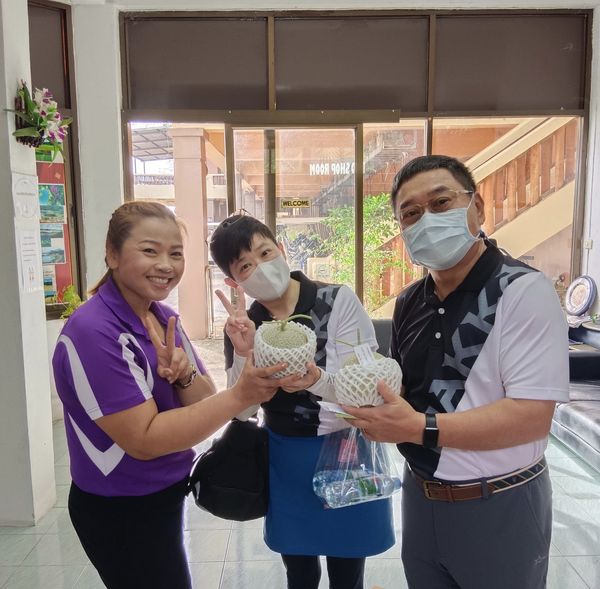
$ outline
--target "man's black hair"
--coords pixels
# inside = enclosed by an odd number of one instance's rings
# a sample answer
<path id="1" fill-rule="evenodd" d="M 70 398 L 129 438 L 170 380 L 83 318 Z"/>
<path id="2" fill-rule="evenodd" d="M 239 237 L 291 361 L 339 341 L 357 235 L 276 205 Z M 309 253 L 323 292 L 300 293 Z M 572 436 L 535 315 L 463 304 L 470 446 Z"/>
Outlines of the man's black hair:
<path id="1" fill-rule="evenodd" d="M 212 258 L 225 275 L 231 278 L 230 265 L 238 259 L 244 251 L 250 251 L 253 237 L 258 234 L 277 243 L 276 239 L 271 230 L 263 223 L 250 215 L 235 214 L 229 217 L 220 223 L 213 233 L 209 245 Z"/>
<path id="2" fill-rule="evenodd" d="M 440 169 L 445 169 L 449 171 L 458 183 L 459 182 L 466 190 L 476 191 L 476 185 L 471 173 L 465 165 L 458 160 L 449 156 L 437 155 L 430 155 L 415 158 L 402 167 L 395 177 L 392 185 L 391 196 L 392 208 L 395 209 L 397 195 L 402 185 L 415 176 L 420 173 Z"/>

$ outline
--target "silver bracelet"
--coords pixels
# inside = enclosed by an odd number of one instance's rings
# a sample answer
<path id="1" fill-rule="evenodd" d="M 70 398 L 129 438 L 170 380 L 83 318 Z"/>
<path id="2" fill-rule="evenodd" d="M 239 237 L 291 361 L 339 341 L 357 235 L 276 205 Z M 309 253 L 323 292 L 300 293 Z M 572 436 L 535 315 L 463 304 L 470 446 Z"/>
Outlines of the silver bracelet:
<path id="1" fill-rule="evenodd" d="M 190 364 L 191 372 L 187 379 L 183 383 L 179 380 L 176 381 L 175 384 L 178 388 L 184 389 L 190 387 L 198 375 L 196 368 L 193 364 Z"/>

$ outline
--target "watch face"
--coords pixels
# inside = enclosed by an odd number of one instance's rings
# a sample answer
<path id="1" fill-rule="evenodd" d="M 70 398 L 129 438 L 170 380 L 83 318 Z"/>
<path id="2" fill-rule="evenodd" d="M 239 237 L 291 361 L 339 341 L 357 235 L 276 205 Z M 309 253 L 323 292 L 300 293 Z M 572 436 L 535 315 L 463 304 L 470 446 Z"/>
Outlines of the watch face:
<path id="1" fill-rule="evenodd" d="M 580 276 L 573 281 L 567 290 L 565 297 L 565 306 L 567 313 L 573 316 L 580 316 L 587 312 L 595 300 L 596 294 L 596 285 L 592 278 L 588 276 Z"/>

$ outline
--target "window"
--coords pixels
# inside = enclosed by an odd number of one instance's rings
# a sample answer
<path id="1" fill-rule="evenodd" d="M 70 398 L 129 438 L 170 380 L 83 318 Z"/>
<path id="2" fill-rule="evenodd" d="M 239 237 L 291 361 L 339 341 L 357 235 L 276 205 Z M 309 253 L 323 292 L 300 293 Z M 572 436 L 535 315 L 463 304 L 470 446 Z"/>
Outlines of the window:
<path id="1" fill-rule="evenodd" d="M 555 284 L 560 295 L 572 278 L 571 273 L 573 218 L 576 193 L 577 167 L 580 156 L 580 117 L 516 117 L 512 118 L 452 119 L 433 120 L 433 151 L 457 157 L 472 171 L 478 190 L 484 199 L 486 220 L 483 227 L 486 233 L 511 255 L 544 272 Z"/>
<path id="2" fill-rule="evenodd" d="M 429 153 L 443 153 L 459 158 L 473 170 L 486 207 L 485 231 L 512 255 L 540 268 L 561 288 L 567 287 L 580 253 L 571 245 L 582 229 L 572 224 L 580 191 L 577 165 L 585 149 L 591 10 L 508 11 L 372 11 L 227 13 L 227 18 L 201 13 L 152 16 L 142 12 L 122 14 L 126 58 L 125 79 L 125 120 L 140 121 L 151 108 L 165 121 L 224 125 L 223 165 L 219 169 L 221 204 L 207 200 L 207 223 L 217 223 L 229 211 L 243 207 L 276 230 L 290 252 L 292 265 L 315 277 L 353 286 L 372 316 L 390 317 L 397 293 L 423 273 L 407 256 L 387 202 L 394 175 L 409 159 Z M 146 155 L 163 148 L 149 134 Z M 151 162 L 135 170 L 148 179 Z M 146 189 L 158 194 L 159 186 Z"/>
<path id="3" fill-rule="evenodd" d="M 80 223 L 77 204 L 77 191 L 79 172 L 77 155 L 77 127 L 74 94 L 70 72 L 72 49 L 70 30 L 70 9 L 41 1 L 30 1 L 28 4 L 32 77 L 32 88 L 48 88 L 53 94 L 62 115 L 74 118 L 63 147 L 65 158 L 59 155 L 52 163 L 45 152 L 36 152 L 36 164 L 39 188 L 42 255 L 45 297 L 48 317 L 58 317 L 62 308 L 55 303 L 61 300 L 64 289 L 72 284 L 79 291 L 81 285 L 78 262 L 79 233 Z"/>

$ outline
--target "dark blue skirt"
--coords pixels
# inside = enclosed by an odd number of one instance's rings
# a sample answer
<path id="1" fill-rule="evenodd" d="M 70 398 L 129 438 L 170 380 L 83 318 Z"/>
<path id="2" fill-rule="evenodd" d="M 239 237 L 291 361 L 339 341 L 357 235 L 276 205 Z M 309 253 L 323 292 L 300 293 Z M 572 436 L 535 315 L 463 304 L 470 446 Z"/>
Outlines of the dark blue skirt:
<path id="1" fill-rule="evenodd" d="M 269 431 L 270 477 L 270 501 L 264 529 L 265 542 L 272 551 L 288 555 L 321 555 L 345 558 L 360 558 L 382 553 L 395 544 L 392 503 L 390 499 L 382 499 L 340 509 L 326 509 L 313 491 L 312 479 L 324 437 L 294 437 L 282 436 Z"/>

